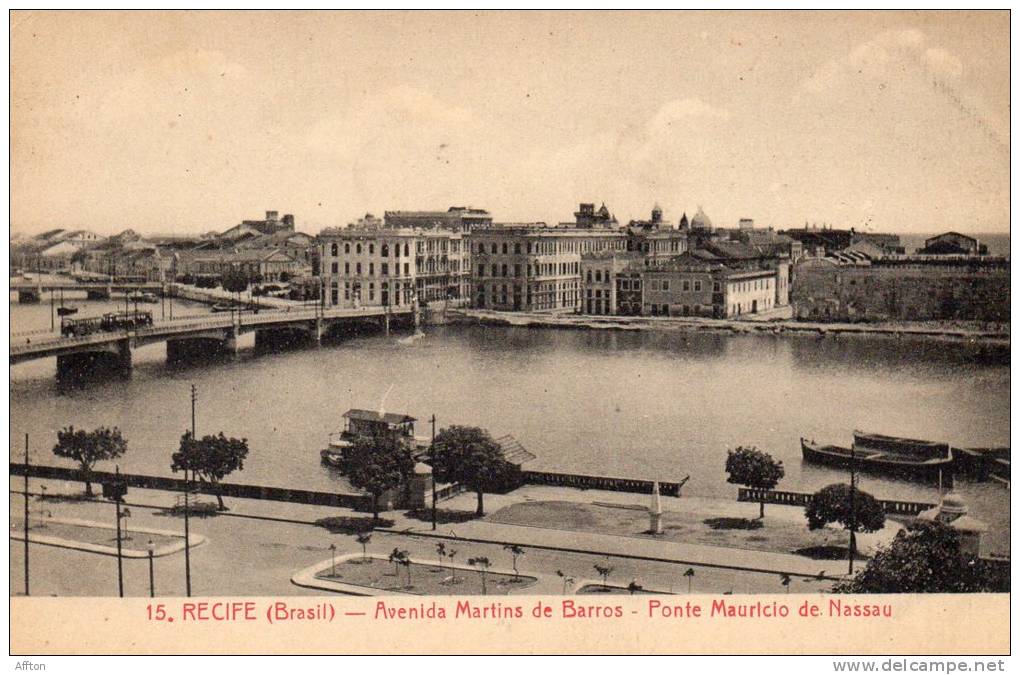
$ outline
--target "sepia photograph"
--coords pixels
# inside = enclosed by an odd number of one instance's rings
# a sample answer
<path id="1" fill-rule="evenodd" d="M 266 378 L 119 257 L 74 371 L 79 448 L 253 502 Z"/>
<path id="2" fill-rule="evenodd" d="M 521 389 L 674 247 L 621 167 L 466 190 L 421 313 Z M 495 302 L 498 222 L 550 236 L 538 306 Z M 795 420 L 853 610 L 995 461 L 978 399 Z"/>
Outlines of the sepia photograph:
<path id="1" fill-rule="evenodd" d="M 100 654 L 537 654 L 982 655 L 966 671 L 998 671 L 1010 649 L 1010 11 L 150 11 L 9 11 L 9 650 L 33 671 L 49 656 Z M 74 625 L 101 616 L 106 629 L 84 635 Z"/>

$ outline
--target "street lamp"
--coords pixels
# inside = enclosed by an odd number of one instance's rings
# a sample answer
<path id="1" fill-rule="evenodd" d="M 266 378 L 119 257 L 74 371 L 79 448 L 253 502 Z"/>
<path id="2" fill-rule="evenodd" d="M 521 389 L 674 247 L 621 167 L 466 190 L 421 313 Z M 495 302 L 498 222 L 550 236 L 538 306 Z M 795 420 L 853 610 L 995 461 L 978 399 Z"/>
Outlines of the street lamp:
<path id="1" fill-rule="evenodd" d="M 152 539 L 149 539 L 147 543 L 147 547 L 149 567 L 149 575 L 150 597 L 155 597 L 154 590 L 154 553 L 155 545 Z"/>
<path id="2" fill-rule="evenodd" d="M 335 561 L 335 555 L 337 548 L 335 543 L 331 543 L 329 547 L 331 554 L 331 577 L 334 578 L 336 577 Z"/>

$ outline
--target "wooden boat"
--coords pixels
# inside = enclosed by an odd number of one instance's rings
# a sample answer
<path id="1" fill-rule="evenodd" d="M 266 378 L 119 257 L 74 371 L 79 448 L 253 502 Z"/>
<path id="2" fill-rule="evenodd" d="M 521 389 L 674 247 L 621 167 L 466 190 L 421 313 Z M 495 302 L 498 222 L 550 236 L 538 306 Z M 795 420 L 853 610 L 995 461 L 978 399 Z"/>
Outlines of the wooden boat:
<path id="1" fill-rule="evenodd" d="M 56 311 L 58 316 L 67 316 L 75 314 L 78 312 L 78 307 L 68 306 L 66 307 L 58 307 Z"/>
<path id="2" fill-rule="evenodd" d="M 132 302 L 157 303 L 159 300 L 155 294 L 147 292 L 135 291 L 128 295 L 128 300 Z"/>
<path id="3" fill-rule="evenodd" d="M 885 474 L 907 479 L 930 481 L 935 482 L 941 478 L 946 484 L 951 484 L 953 473 L 952 452 L 948 444 L 858 432 L 854 432 L 854 446 L 848 447 L 821 444 L 801 438 L 802 455 L 806 461 L 847 469 L 853 464 L 859 470 Z"/>
<path id="4" fill-rule="evenodd" d="M 235 305 L 226 303 L 217 303 L 211 306 L 211 311 L 215 313 L 229 312 L 236 309 Z"/>

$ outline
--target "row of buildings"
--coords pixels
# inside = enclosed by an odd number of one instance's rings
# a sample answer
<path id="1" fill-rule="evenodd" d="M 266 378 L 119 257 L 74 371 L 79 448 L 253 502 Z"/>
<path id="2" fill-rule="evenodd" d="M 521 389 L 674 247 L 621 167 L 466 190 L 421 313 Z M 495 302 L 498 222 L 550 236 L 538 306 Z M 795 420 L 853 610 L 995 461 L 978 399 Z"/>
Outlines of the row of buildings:
<path id="1" fill-rule="evenodd" d="M 296 231 L 294 216 L 267 210 L 264 220 L 246 220 L 226 230 L 195 237 L 141 237 L 130 229 L 107 239 L 85 231 L 53 230 L 26 241 L 12 241 L 12 264 L 25 270 L 67 270 L 123 278 L 185 282 L 239 273 L 256 282 L 296 282 L 303 294 L 323 292 L 322 303 L 337 307 L 441 303 L 504 311 L 537 311 L 607 315 L 688 316 L 726 318 L 771 311 L 792 304 L 795 317 L 818 320 L 865 320 L 938 318 L 1003 320 L 1008 314 L 1008 260 L 987 255 L 987 249 L 974 238 L 952 232 L 928 239 L 916 253 L 907 255 L 897 236 L 809 226 L 779 231 L 756 227 L 751 219 L 742 219 L 735 228 L 716 228 L 702 209 L 671 223 L 656 205 L 648 218 L 621 224 L 604 204 L 581 203 L 569 222 L 496 223 L 484 209 L 454 206 L 444 211 L 386 211 L 381 219 L 369 213 L 343 228 L 325 228 L 316 237 Z"/>
<path id="2" fill-rule="evenodd" d="M 733 231 L 716 229 L 701 209 L 689 220 L 685 213 L 676 225 L 664 220 L 661 209 L 654 207 L 649 220 L 632 221 L 623 227 L 604 204 L 596 210 L 594 203 L 582 203 L 571 222 L 494 223 L 485 211 L 455 207 L 446 212 L 387 212 L 382 220 L 368 215 L 345 228 L 326 229 L 319 234 L 322 271 L 328 305 L 344 307 L 442 301 L 504 311 L 541 311 L 600 314 L 668 315 L 727 317 L 767 311 L 788 304 L 791 260 L 801 252 L 797 240 L 769 231 L 755 231 L 756 243 L 750 243 L 751 221 Z"/>

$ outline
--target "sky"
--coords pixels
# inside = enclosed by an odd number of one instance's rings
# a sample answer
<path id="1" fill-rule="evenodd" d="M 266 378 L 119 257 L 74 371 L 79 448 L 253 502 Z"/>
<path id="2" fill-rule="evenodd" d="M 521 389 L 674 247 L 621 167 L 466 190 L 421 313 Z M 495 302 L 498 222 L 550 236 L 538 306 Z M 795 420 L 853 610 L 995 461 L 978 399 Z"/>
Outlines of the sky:
<path id="1" fill-rule="evenodd" d="M 276 12 L 64 12 L 11 13 L 11 226 L 14 233 L 69 226 L 111 235 L 128 227 L 144 233 L 185 234 L 224 229 L 271 209 L 294 214 L 299 229 L 311 233 L 390 209 L 487 208 L 497 221 L 569 221 L 579 202 L 605 203 L 621 221 L 645 217 L 657 202 L 671 221 L 702 207 L 716 226 L 734 226 L 742 216 L 779 229 L 813 223 L 890 232 L 1009 232 L 1009 17 L 1007 12 L 482 12 Z"/>

